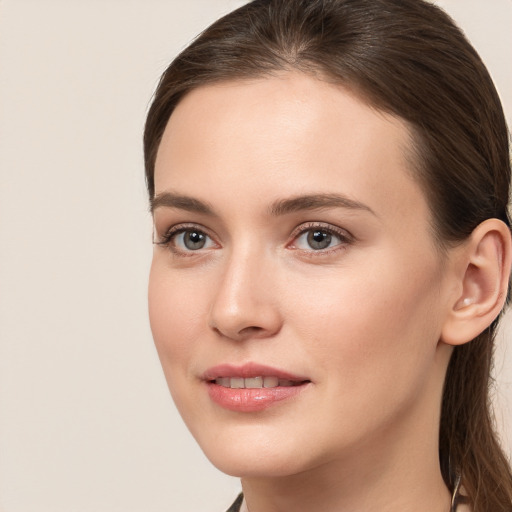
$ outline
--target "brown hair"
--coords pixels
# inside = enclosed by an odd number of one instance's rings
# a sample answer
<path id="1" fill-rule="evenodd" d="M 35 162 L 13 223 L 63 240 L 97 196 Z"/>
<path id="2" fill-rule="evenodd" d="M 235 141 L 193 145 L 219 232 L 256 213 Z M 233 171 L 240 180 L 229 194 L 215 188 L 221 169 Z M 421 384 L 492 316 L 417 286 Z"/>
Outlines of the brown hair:
<path id="1" fill-rule="evenodd" d="M 374 107 L 401 117 L 409 123 L 414 141 L 414 171 L 429 201 L 434 219 L 436 237 L 442 248 L 467 238 L 478 224 L 489 218 L 498 218 L 510 226 L 507 209 L 509 195 L 510 165 L 508 131 L 499 98 L 487 70 L 476 52 L 450 18 L 440 9 L 422 0 L 255 0 L 215 22 L 173 61 L 163 75 L 148 114 L 144 137 L 146 176 L 150 200 L 154 197 L 154 168 L 157 151 L 166 125 L 177 103 L 192 89 L 215 82 L 263 76 L 285 70 L 296 69 L 350 87 Z M 456 470 L 462 472 L 464 486 L 474 512 L 509 512 L 512 508 L 512 476 L 508 462 L 496 438 L 489 393 L 496 320 L 488 329 L 469 343 L 455 348 L 447 372 L 442 403 L 439 451 L 441 470 L 447 486 L 453 491 Z"/>

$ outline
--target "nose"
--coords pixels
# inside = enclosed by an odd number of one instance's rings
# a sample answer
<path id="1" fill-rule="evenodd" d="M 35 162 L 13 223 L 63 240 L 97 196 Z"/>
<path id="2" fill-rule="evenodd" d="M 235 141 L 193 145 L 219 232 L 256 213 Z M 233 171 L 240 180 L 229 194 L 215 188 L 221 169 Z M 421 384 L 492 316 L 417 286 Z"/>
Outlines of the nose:
<path id="1" fill-rule="evenodd" d="M 276 269 L 274 264 L 265 260 L 261 255 L 251 254 L 247 252 L 243 254 L 232 254 L 221 275 L 219 286 L 211 306 L 209 322 L 209 326 L 219 335 L 236 341 L 241 341 L 252 338 L 269 338 L 278 333 L 281 328 L 282 324 L 277 294 L 275 292 Z"/>

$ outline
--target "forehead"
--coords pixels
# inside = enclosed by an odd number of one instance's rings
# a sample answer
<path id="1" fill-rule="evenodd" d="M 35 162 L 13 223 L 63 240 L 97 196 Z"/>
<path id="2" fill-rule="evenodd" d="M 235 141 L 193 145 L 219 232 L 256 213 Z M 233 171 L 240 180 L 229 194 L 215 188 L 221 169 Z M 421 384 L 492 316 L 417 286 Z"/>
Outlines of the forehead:
<path id="1" fill-rule="evenodd" d="M 275 77 L 225 83 L 200 87 L 187 95 L 178 105 L 168 123 L 158 152 L 155 169 L 156 194 L 170 189 L 189 194 L 192 186 L 196 195 L 211 196 L 213 190 L 219 193 L 219 199 L 235 202 L 235 198 L 260 194 L 270 200 L 286 195 L 336 191 L 355 199 L 373 203 L 372 209 L 388 208 L 405 209 L 423 204 L 424 197 L 411 172 L 407 155 L 411 146 L 410 132 L 405 122 L 371 107 L 347 89 L 300 73 L 287 73 Z"/>

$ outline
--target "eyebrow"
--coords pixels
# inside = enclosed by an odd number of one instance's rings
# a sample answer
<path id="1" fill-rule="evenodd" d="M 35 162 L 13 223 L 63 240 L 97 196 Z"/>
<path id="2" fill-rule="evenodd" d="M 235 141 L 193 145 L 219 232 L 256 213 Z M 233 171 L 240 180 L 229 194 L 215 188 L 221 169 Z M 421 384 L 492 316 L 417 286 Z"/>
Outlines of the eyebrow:
<path id="1" fill-rule="evenodd" d="M 325 208 L 342 208 L 356 210 L 366 211 L 376 216 L 375 212 L 368 206 L 360 202 L 339 194 L 323 194 L 304 195 L 276 201 L 271 207 L 270 211 L 273 216 L 278 216 L 305 210 L 313 210 Z"/>
<path id="2" fill-rule="evenodd" d="M 376 216 L 375 212 L 368 206 L 360 202 L 339 194 L 322 194 L 317 194 L 303 195 L 285 199 L 277 200 L 270 206 L 269 211 L 272 216 L 280 216 L 301 211 L 308 211 L 326 208 L 339 208 L 366 211 Z M 184 210 L 211 216 L 216 216 L 214 209 L 209 203 L 203 201 L 189 196 L 168 192 L 163 192 L 155 196 L 150 202 L 150 211 L 152 215 L 157 208 L 165 207 Z"/>
<path id="3" fill-rule="evenodd" d="M 150 212 L 153 214 L 156 209 L 162 207 L 173 208 L 213 216 L 215 215 L 213 208 L 207 203 L 197 199 L 184 195 L 177 194 L 170 192 L 164 192 L 156 195 L 150 202 Z"/>

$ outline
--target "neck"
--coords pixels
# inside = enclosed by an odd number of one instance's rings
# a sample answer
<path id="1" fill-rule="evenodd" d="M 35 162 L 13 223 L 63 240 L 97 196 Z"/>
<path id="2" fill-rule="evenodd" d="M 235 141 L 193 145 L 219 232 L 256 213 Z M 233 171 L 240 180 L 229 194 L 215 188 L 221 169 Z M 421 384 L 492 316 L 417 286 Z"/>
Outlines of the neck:
<path id="1" fill-rule="evenodd" d="M 404 457 L 398 455 L 392 458 L 365 455 L 360 454 L 356 461 L 334 461 L 293 476 L 270 478 L 243 478 L 242 485 L 249 512 L 309 512 L 313 510 L 321 510 L 325 512 L 366 512 L 370 510 L 378 510 L 382 512 L 396 512 L 396 510 L 414 510 L 418 512 L 449 512 L 451 497 L 443 481 L 437 460 L 428 460 L 412 450 Z"/>

